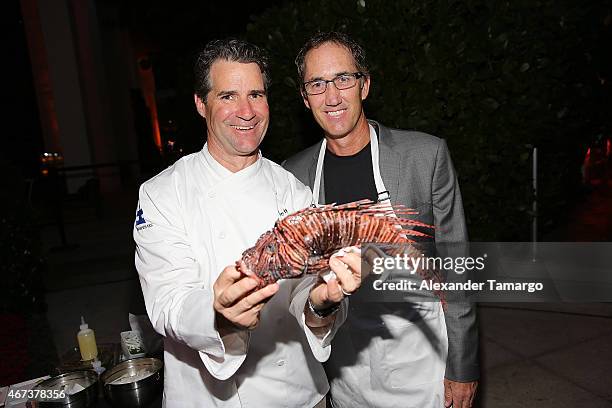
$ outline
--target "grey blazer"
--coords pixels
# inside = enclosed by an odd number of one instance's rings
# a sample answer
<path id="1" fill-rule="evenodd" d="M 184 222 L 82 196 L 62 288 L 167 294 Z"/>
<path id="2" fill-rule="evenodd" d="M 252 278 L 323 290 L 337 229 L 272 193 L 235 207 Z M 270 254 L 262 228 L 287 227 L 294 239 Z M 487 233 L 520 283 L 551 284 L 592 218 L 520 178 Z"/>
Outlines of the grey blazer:
<path id="1" fill-rule="evenodd" d="M 388 128 L 374 121 L 368 121 L 377 131 L 379 137 L 380 169 L 384 184 L 389 192 L 392 205 L 400 204 L 418 211 L 419 221 L 435 225 L 435 242 L 466 242 L 468 239 L 460 190 L 447 146 L 444 140 L 421 132 L 399 130 Z M 449 344 L 445 377 L 450 380 L 465 382 L 479 379 L 478 344 L 478 331 L 475 306 L 469 303 L 449 302 L 445 315 Z M 312 188 L 314 184 L 318 156 L 322 141 L 285 160 L 283 166 L 301 181 Z M 325 203 L 324 190 L 324 181 L 322 176 L 319 203 Z"/>

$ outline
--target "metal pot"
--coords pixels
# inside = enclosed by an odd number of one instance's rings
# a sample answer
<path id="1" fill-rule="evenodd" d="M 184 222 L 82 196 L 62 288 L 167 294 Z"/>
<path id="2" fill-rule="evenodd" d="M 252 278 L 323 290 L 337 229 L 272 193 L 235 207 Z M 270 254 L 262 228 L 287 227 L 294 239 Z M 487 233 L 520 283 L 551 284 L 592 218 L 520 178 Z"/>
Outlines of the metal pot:
<path id="1" fill-rule="evenodd" d="M 76 384 L 80 385 L 84 389 L 73 394 L 66 394 L 64 398 L 55 399 L 37 400 L 37 407 L 44 408 L 84 408 L 93 406 L 97 402 L 98 396 L 98 377 L 95 371 L 89 370 L 81 370 L 65 373 L 45 380 L 35 386 L 33 390 L 60 390 L 67 389 Z"/>
<path id="2" fill-rule="evenodd" d="M 114 407 L 136 408 L 145 407 L 151 403 L 159 394 L 163 387 L 163 365 L 162 361 L 154 358 L 137 358 L 127 360 L 115 366 L 102 375 L 102 382 L 106 400 Z M 146 370 L 151 374 L 143 378 L 142 373 Z"/>

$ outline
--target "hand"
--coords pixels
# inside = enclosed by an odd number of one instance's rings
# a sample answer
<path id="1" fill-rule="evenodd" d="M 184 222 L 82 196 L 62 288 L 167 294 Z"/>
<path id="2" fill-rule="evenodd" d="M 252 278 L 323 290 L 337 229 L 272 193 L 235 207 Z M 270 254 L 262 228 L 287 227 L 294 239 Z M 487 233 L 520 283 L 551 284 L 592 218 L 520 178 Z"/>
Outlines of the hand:
<path id="1" fill-rule="evenodd" d="M 235 266 L 227 266 L 219 276 L 213 285 L 214 297 L 214 309 L 216 313 L 216 317 L 218 329 L 221 334 L 235 328 L 252 330 L 258 325 L 259 321 L 260 313 L 265 304 L 279 289 L 279 285 L 276 283 L 268 285 L 258 290 L 254 290 L 259 286 L 259 281 L 253 277 L 245 275 L 237 270 Z"/>
<path id="2" fill-rule="evenodd" d="M 454 408 L 468 408 L 472 407 L 473 402 L 476 391 L 478 385 L 478 381 L 468 382 L 458 382 L 449 380 L 445 378 L 444 381 L 445 408 L 452 406 Z"/>
<path id="3" fill-rule="evenodd" d="M 360 253 L 350 252 L 340 256 L 333 256 L 329 261 L 329 266 L 336 276 L 327 282 L 321 279 L 315 286 L 310 294 L 310 300 L 313 306 L 318 309 L 324 309 L 338 303 L 345 297 L 355 292 L 360 286 L 362 281 L 361 276 L 361 257 Z"/>

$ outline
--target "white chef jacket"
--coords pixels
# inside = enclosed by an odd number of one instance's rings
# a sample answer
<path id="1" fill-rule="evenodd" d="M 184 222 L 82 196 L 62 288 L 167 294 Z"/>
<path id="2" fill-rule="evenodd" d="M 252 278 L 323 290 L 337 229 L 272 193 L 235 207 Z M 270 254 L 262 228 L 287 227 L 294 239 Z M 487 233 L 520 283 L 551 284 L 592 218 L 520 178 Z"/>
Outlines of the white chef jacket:
<path id="1" fill-rule="evenodd" d="M 234 174 L 212 158 L 206 144 L 202 151 L 186 156 L 141 186 L 134 235 L 137 244 L 135 262 L 139 274 L 148 314 L 156 331 L 164 336 L 165 362 L 164 407 L 313 407 L 328 392 L 328 384 L 320 362 L 329 358 L 331 338 L 346 316 L 343 307 L 328 334 L 321 341 L 305 326 L 303 311 L 314 278 L 280 280 L 280 289 L 263 309 L 259 326 L 253 332 L 244 331 L 221 338 L 215 326 L 213 283 L 225 266 L 234 264 L 244 250 L 253 245 L 261 234 L 272 227 L 278 218 L 308 206 L 311 201 L 311 191 L 280 166 L 260 156 L 255 163 Z"/>

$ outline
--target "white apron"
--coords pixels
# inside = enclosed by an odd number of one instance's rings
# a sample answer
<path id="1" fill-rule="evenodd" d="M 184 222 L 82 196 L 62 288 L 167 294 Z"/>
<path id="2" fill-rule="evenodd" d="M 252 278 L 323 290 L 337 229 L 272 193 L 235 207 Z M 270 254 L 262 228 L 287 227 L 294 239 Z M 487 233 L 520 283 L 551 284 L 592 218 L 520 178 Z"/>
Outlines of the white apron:
<path id="1" fill-rule="evenodd" d="M 448 342 L 443 310 L 439 302 L 426 302 L 406 305 L 405 313 L 392 313 L 384 304 L 359 302 L 358 295 L 350 298 L 349 314 L 346 321 L 334 338 L 332 354 L 325 366 L 329 376 L 333 407 L 338 408 L 360 407 L 437 408 L 443 407 L 444 399 L 443 379 L 445 371 Z M 380 203 L 390 206 L 390 195 L 385 187 L 380 173 L 378 137 L 373 127 L 369 124 L 373 174 Z M 313 189 L 313 205 L 319 205 L 321 179 L 327 140 L 323 140 L 318 159 Z"/>
<path id="2" fill-rule="evenodd" d="M 379 161 L 378 139 L 375 131 L 371 124 L 369 125 L 372 162 L 372 166 L 377 194 L 379 203 L 390 206 L 390 196 L 384 185 L 380 172 Z M 326 150 L 327 140 L 323 139 L 318 158 L 313 189 L 313 205 L 317 206 L 321 205 L 319 202 L 321 181 L 324 159 Z"/>

